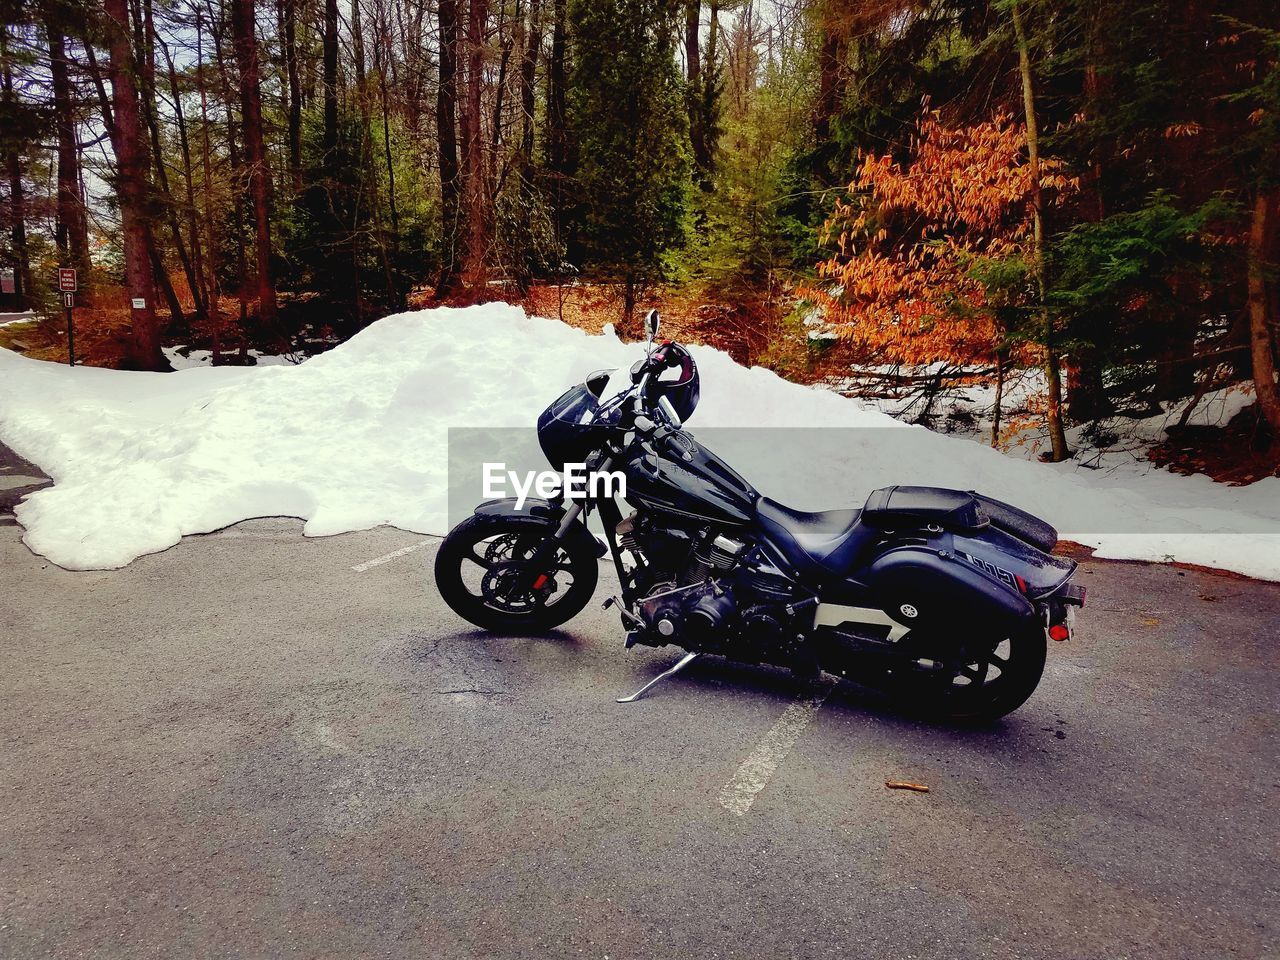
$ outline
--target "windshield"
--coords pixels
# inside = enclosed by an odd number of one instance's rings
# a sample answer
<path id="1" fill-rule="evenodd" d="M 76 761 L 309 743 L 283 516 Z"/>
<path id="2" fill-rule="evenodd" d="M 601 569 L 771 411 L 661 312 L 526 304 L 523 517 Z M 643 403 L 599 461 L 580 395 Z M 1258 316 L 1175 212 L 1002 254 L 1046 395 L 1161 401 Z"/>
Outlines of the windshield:
<path id="1" fill-rule="evenodd" d="M 596 425 L 600 404 L 585 383 L 570 389 L 545 409 L 537 421 L 537 432 L 539 443 L 548 461 L 557 469 L 562 469 L 565 463 L 583 463 L 598 444 L 602 428 Z"/>
<path id="2" fill-rule="evenodd" d="M 572 387 L 544 410 L 543 418 L 575 426 L 586 426 L 592 423 L 600 408 L 600 402 L 585 383 Z"/>

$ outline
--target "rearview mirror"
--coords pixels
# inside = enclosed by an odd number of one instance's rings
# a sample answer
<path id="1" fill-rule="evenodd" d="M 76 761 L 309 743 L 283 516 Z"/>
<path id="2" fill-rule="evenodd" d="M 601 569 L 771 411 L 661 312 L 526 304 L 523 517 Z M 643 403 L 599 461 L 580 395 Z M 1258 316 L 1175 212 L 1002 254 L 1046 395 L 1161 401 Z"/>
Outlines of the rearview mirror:
<path id="1" fill-rule="evenodd" d="M 657 336 L 660 324 L 658 310 L 652 309 L 646 313 L 645 320 L 645 330 L 647 338 L 650 342 L 654 341 Z"/>

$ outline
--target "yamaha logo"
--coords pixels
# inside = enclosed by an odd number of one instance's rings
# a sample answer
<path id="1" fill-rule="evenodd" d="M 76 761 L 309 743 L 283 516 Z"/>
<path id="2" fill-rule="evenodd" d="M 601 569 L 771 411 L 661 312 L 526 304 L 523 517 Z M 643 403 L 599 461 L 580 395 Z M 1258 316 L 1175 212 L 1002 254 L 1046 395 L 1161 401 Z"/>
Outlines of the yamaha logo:
<path id="1" fill-rule="evenodd" d="M 900 612 L 905 618 L 912 619 L 916 618 L 918 615 L 918 611 L 916 607 L 910 604 L 904 604 L 900 606 Z"/>

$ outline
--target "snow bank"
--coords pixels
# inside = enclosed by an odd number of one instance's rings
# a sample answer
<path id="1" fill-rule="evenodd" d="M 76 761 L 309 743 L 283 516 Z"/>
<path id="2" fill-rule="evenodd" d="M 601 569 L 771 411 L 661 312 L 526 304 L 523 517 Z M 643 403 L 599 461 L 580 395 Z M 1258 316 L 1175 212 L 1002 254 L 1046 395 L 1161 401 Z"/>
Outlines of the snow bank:
<path id="1" fill-rule="evenodd" d="M 608 334 L 593 337 L 552 320 L 526 317 L 518 307 L 491 304 L 459 310 L 441 309 L 389 316 L 334 350 L 296 366 L 194 369 L 164 375 L 63 367 L 0 351 L 0 439 L 49 473 L 56 484 L 29 496 L 16 510 L 30 548 L 69 569 L 112 568 L 175 544 L 182 535 L 206 532 L 255 515 L 292 515 L 306 519 L 305 534 L 317 536 L 387 524 L 426 534 L 445 531 L 447 503 L 447 431 L 450 426 L 530 426 L 545 404 L 594 368 L 628 366 L 640 351 Z M 1206 479 L 1154 472 L 1137 479 L 1008 458 L 972 442 L 905 425 L 834 393 L 793 385 L 766 370 L 742 368 L 718 350 L 694 348 L 703 376 L 702 405 L 690 426 L 767 494 L 803 509 L 859 504 L 871 488 L 892 483 L 934 484 L 982 490 L 1043 515 L 1071 538 L 1098 547 L 1101 556 L 1194 562 L 1280 580 L 1280 480 L 1272 478 L 1243 488 L 1225 488 Z M 722 427 L 787 427 L 783 430 L 709 430 Z"/>
<path id="2" fill-rule="evenodd" d="M 852 365 L 848 375 L 831 377 L 817 385 L 854 398 L 865 408 L 877 410 L 898 419 L 916 422 L 927 404 L 919 383 L 868 382 L 867 375 L 894 375 L 917 379 L 943 373 L 946 384 L 930 404 L 930 429 L 987 444 L 990 436 L 996 390 L 989 375 L 962 382 L 956 367 L 944 362 L 918 366 Z M 1140 419 L 1116 415 L 1096 423 L 1068 427 L 1066 434 L 1074 465 L 1134 478 L 1161 469 L 1149 460 L 1150 447 L 1167 439 L 1167 430 L 1178 424 L 1191 399 L 1161 403 L 1161 413 Z M 1044 371 L 1038 367 L 1012 370 L 1003 386 L 1001 406 L 1005 431 L 1013 420 L 1026 421 L 1019 431 L 1001 441 L 1004 455 L 1035 460 L 1050 444 L 1041 418 L 1027 415 L 1030 404 L 1043 398 L 1046 391 Z M 1256 400 L 1250 383 L 1242 383 L 1214 391 L 1197 400 L 1188 419 L 1188 426 L 1223 426 Z"/>

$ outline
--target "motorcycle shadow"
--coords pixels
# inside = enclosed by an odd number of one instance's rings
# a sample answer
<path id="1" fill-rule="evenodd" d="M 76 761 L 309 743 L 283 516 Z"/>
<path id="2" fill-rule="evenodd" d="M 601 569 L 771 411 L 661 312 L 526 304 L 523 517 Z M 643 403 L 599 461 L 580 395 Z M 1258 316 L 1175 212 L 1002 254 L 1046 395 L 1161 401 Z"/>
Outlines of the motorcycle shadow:
<path id="1" fill-rule="evenodd" d="M 580 655 L 586 643 L 582 635 L 561 629 L 532 633 L 500 634 L 477 628 L 421 639 L 414 650 L 415 658 L 424 661 L 441 657 L 453 659 L 492 655 L 503 660 L 517 660 L 522 656 L 538 654 L 538 660 L 545 660 L 547 654 L 561 650 L 576 657 Z"/>
<path id="2" fill-rule="evenodd" d="M 891 723 L 905 729 L 922 728 L 966 734 L 999 734 L 1007 730 L 1009 718 L 981 721 L 958 720 L 935 714 L 926 703 L 911 703 L 855 681 L 824 673 L 813 679 L 801 677 L 786 668 L 768 664 L 745 663 L 705 654 L 676 676 L 655 687 L 639 704 L 680 696 L 682 688 L 722 696 L 758 696 L 783 701 L 827 693 L 823 710 L 860 716 L 879 723 Z M 416 650 L 416 660 L 493 658 L 519 660 L 534 653 L 546 668 L 548 655 L 557 661 L 556 651 L 564 651 L 566 665 L 577 659 L 590 642 L 579 634 L 562 629 L 526 634 L 498 634 L 480 629 L 468 629 L 431 639 Z M 650 658 L 641 664 L 633 660 L 634 672 L 601 679 L 602 694 L 612 701 L 615 695 L 629 692 L 675 661 L 670 655 Z"/>
<path id="3" fill-rule="evenodd" d="M 578 634 L 558 628 L 548 631 L 502 634 L 478 628 L 458 631 L 440 638 L 441 641 L 488 643 L 536 643 L 545 641 L 563 645 L 567 643 L 575 647 L 582 646 L 582 640 Z"/>
<path id="4" fill-rule="evenodd" d="M 680 675 L 686 684 L 731 695 L 762 695 L 782 700 L 827 694 L 823 709 L 862 716 L 880 723 L 886 722 L 905 728 L 925 728 L 971 735 L 1000 734 L 1008 730 L 1010 717 L 982 720 L 957 719 L 941 715 L 928 701 L 910 701 L 856 681 L 825 673 L 812 679 L 799 676 L 786 668 L 768 664 L 750 664 L 707 655 L 694 663 Z M 651 696 L 660 697 L 664 692 L 658 688 Z M 674 686 L 668 693 L 679 694 Z"/>

